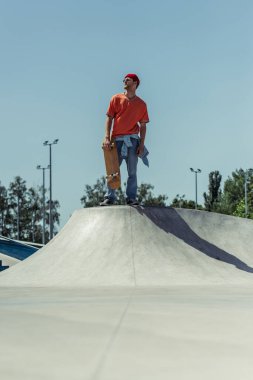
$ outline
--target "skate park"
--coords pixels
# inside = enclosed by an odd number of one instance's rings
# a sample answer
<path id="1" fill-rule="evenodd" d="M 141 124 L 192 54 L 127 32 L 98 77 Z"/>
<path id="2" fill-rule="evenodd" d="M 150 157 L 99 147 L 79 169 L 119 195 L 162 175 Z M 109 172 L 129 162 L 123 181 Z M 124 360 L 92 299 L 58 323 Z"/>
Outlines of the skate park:
<path id="1" fill-rule="evenodd" d="M 0 380 L 252 380 L 253 320 L 253 176 L 252 154 L 253 126 L 253 68 L 252 64 L 253 2 L 245 1 L 137 1 L 133 2 L 105 1 L 15 1 L 1 1 L 1 97 L 0 256 Z M 119 172 L 102 147 L 114 148 L 115 140 L 119 159 L 124 159 Z M 105 180 L 120 178 L 122 185 L 109 195 Z M 29 252 L 19 244 L 36 244 L 36 251 Z M 137 193 L 132 171 L 125 160 L 137 171 Z"/>
<path id="2" fill-rule="evenodd" d="M 26 259 L 0 273 L 1 313 L 1 371 L 4 379 L 88 379 L 92 380 L 141 379 L 166 379 L 170 377 L 177 380 L 222 378 L 227 379 L 251 379 L 252 325 L 253 308 L 252 291 L 253 261 L 252 251 L 253 221 L 246 219 L 202 211 L 161 207 L 147 207 L 113 206 L 104 208 L 89 208 L 77 210 L 57 236 L 44 247 Z"/>

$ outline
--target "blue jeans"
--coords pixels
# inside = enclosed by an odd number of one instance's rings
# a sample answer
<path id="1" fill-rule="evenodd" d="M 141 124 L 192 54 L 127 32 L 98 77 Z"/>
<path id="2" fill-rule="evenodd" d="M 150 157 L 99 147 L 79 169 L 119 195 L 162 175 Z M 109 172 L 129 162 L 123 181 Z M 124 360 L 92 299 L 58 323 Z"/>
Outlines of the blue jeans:
<path id="1" fill-rule="evenodd" d="M 126 162 L 128 174 L 126 193 L 127 199 L 135 200 L 136 199 L 137 191 L 137 167 L 138 159 L 137 150 L 139 143 L 138 139 L 131 138 L 132 145 L 133 146 L 128 148 L 128 154 L 126 158 L 121 157 L 121 150 L 123 143 L 123 141 L 116 141 L 117 150 L 118 154 L 119 162 L 120 166 L 123 160 L 123 158 Z M 107 186 L 107 192 L 105 196 L 105 197 L 111 199 L 109 200 L 115 201 L 116 199 L 115 190 L 110 188 L 111 187 Z"/>

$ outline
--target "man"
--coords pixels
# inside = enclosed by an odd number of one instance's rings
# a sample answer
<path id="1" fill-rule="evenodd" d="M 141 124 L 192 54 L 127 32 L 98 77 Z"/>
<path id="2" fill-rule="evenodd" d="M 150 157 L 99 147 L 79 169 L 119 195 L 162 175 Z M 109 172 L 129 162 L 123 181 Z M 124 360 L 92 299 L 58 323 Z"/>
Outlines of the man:
<path id="1" fill-rule="evenodd" d="M 140 84 L 140 80 L 136 74 L 127 74 L 124 79 L 124 93 L 117 94 L 112 97 L 110 103 L 107 113 L 105 132 L 104 145 L 105 149 L 110 149 L 110 140 L 113 138 L 116 142 L 117 150 L 119 158 L 119 165 L 125 159 L 127 166 L 128 175 L 126 193 L 126 202 L 130 205 L 137 205 L 138 203 L 136 199 L 137 191 L 137 170 L 138 156 L 142 158 L 145 155 L 146 151 L 144 144 L 146 133 L 146 125 L 149 121 L 146 103 L 136 95 L 136 90 Z M 108 189 L 104 201 L 99 205 L 104 206 L 111 205 L 116 201 L 115 191 L 108 186 Z"/>

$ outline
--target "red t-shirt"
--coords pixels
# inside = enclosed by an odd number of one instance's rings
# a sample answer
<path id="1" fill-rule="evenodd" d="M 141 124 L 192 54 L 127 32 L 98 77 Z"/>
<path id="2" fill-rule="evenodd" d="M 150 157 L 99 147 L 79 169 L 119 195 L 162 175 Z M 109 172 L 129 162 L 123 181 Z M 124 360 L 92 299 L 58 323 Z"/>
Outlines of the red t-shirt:
<path id="1" fill-rule="evenodd" d="M 133 134 L 138 134 L 140 129 L 139 123 L 148 123 L 149 120 L 146 103 L 140 98 L 136 95 L 133 99 L 129 99 L 126 95 L 122 93 L 115 95 L 112 97 L 106 114 L 114 119 L 112 136 L 115 137 L 115 136 Z"/>

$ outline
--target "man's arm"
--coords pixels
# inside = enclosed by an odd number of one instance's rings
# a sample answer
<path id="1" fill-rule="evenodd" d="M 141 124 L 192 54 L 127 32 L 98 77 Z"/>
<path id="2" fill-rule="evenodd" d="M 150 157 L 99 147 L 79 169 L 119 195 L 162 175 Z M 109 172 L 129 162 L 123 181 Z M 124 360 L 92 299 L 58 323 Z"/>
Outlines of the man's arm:
<path id="1" fill-rule="evenodd" d="M 107 115 L 105 126 L 105 136 L 103 144 L 105 147 L 109 149 L 110 147 L 110 141 L 111 131 L 113 119 L 112 117 Z"/>
<path id="2" fill-rule="evenodd" d="M 137 154 L 140 156 L 142 156 L 144 148 L 144 145 L 146 133 L 146 123 L 140 123 L 140 144 L 137 150 Z"/>

